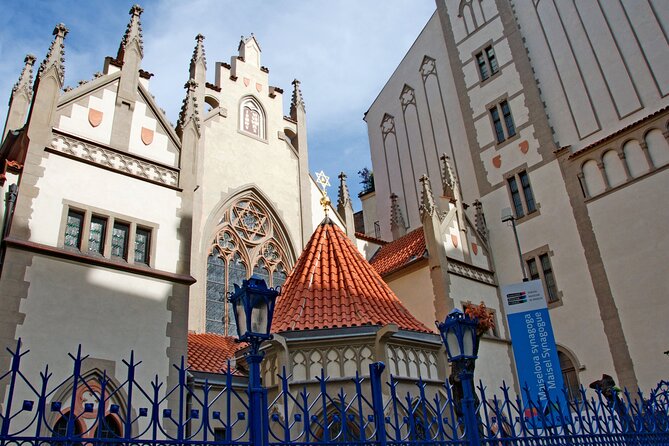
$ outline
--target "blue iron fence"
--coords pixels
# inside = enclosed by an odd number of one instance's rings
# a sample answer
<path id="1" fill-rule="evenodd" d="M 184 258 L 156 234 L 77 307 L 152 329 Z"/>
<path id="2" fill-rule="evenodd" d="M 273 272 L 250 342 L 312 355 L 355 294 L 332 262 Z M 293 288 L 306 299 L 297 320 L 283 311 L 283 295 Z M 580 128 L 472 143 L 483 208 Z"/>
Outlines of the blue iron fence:
<path id="1" fill-rule="evenodd" d="M 323 374 L 314 382 L 296 384 L 286 372 L 280 373 L 278 386 L 269 389 L 262 400 L 264 417 L 259 421 L 265 434 L 261 442 L 271 446 L 341 444 L 352 445 L 407 446 L 472 444 L 467 429 L 477 429 L 482 445 L 669 445 L 669 383 L 663 381 L 647 395 L 625 392 L 607 396 L 600 391 L 581 390 L 577 398 L 552 401 L 526 403 L 505 384 L 494 393 L 480 382 L 476 389 L 478 407 L 473 417 L 477 422 L 475 426 L 465 427 L 461 409 L 448 386 L 432 382 L 399 380 L 391 376 L 389 382 L 382 383 L 383 363 L 373 363 L 366 377 L 357 375 L 348 381 L 331 381 Z M 210 444 L 250 446 L 250 410 L 247 390 L 233 372 L 222 373 L 220 381 L 194 383 L 184 361 L 175 366 L 177 382 L 170 386 L 156 377 L 149 383 L 140 383 L 135 379 L 141 362 L 136 361 L 133 354 L 123 363 L 126 369 L 123 382 L 118 382 L 103 371 L 95 374 L 83 373 L 86 358 L 80 350 L 70 355 L 73 365 L 72 372 L 66 379 L 55 382 L 47 365 L 35 380 L 20 366 L 26 352 L 19 342 L 11 354 L 11 368 L 0 376 L 0 390 L 4 390 L 3 404 L 0 408 L 0 445 L 201 445 Z"/>

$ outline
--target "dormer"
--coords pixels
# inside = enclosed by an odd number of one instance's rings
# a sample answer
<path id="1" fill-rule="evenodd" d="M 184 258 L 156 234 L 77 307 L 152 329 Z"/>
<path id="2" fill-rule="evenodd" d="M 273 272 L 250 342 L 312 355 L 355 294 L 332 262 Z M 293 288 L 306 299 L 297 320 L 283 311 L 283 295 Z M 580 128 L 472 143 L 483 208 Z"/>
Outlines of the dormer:
<path id="1" fill-rule="evenodd" d="M 260 56 L 261 50 L 259 45 L 253 33 L 251 33 L 251 36 L 246 38 L 243 35 L 241 38 L 238 49 L 239 53 L 239 57 L 247 63 L 256 67 L 259 68 L 261 67 L 260 62 Z"/>

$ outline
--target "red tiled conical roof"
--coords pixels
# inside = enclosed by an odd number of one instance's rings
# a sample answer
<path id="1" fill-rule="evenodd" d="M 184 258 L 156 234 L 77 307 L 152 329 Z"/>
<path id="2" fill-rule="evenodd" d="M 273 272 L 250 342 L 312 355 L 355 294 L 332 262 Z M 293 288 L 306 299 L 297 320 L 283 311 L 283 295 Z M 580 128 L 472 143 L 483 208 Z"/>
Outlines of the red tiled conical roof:
<path id="1" fill-rule="evenodd" d="M 408 311 L 344 233 L 341 229 L 326 219 L 315 231 L 286 282 L 277 301 L 272 328 L 274 332 L 342 327 L 395 324 L 401 329 L 420 332 L 432 332 Z"/>

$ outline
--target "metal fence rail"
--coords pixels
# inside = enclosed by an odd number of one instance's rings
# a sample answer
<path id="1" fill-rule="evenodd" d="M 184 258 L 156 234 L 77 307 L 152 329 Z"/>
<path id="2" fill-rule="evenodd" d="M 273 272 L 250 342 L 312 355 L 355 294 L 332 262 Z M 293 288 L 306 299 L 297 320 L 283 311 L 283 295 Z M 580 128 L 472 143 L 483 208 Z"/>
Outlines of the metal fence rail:
<path id="1" fill-rule="evenodd" d="M 136 378 L 141 363 L 132 354 L 123 363 L 127 371 L 122 382 L 117 382 L 104 372 L 95 375 L 81 374 L 86 357 L 79 348 L 76 354 L 70 354 L 73 367 L 68 377 L 56 383 L 48 366 L 33 381 L 27 377 L 32 371 L 22 370 L 22 359 L 27 353 L 19 342 L 11 354 L 11 368 L 0 376 L 0 390 L 4 388 L 4 399 L 0 408 L 0 445 L 210 445 L 250 445 L 251 411 L 247 390 L 234 385 L 235 376 L 229 371 L 222 374 L 222 382 L 194 385 L 184 361 L 174 367 L 179 381 L 170 387 L 157 376 L 149 383 L 139 383 Z M 269 390 L 275 396 L 269 401 L 265 389 L 261 422 L 264 437 L 253 446 L 321 445 L 438 446 L 473 444 L 460 405 L 450 386 L 418 380 L 413 383 L 391 377 L 388 383 L 382 383 L 383 363 L 373 363 L 366 377 L 357 375 L 349 381 L 331 381 L 322 373 L 316 381 L 296 384 L 285 370 L 280 374 L 278 387 Z M 531 401 L 528 389 L 523 389 L 524 399 L 506 386 L 492 390 L 479 381 L 476 389 L 477 405 L 473 418 L 482 445 L 669 445 L 669 383 L 664 381 L 648 394 L 623 392 L 606 397 L 602 392 L 581 389 L 577 398 L 554 401 Z"/>

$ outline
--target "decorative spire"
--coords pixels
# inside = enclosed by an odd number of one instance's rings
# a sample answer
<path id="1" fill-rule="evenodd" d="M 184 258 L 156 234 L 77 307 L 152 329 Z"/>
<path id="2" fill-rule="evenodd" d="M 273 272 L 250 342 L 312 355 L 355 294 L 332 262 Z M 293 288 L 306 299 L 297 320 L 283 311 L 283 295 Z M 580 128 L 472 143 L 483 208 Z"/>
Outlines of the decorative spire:
<path id="1" fill-rule="evenodd" d="M 298 106 L 304 113 L 306 110 L 304 102 L 300 88 L 300 81 L 296 79 L 292 83 L 293 87 L 294 85 L 291 101 L 290 112 L 290 116 L 292 120 L 297 120 L 297 114 Z"/>
<path id="2" fill-rule="evenodd" d="M 177 126 L 177 133 L 181 136 L 184 128 L 188 125 L 188 123 L 192 120 L 195 126 L 196 131 L 199 136 L 200 128 L 200 120 L 195 90 L 198 85 L 192 78 L 183 86 L 186 90 L 186 96 L 182 103 L 182 105 Z"/>
<path id="3" fill-rule="evenodd" d="M 456 198 L 455 191 L 456 183 L 455 185 L 454 175 L 450 163 L 450 158 L 446 154 L 442 154 L 440 158 L 441 162 L 441 177 L 443 193 L 444 196 L 452 200 Z"/>
<path id="4" fill-rule="evenodd" d="M 35 56 L 31 54 L 27 54 L 24 60 L 25 65 L 20 75 L 18 80 L 14 86 L 12 90 L 12 97 L 18 93 L 24 92 L 29 99 L 32 95 L 33 91 L 32 85 L 33 83 L 33 67 L 36 60 Z"/>
<path id="5" fill-rule="evenodd" d="M 64 24 L 60 23 L 54 28 L 53 35 L 55 36 L 52 42 L 44 61 L 41 63 L 38 74 L 38 79 L 44 76 L 47 71 L 52 68 L 56 71 L 57 77 L 62 87 L 64 80 L 64 39 L 68 32 L 68 30 Z"/>
<path id="6" fill-rule="evenodd" d="M 431 217 L 436 212 L 436 208 L 429 178 L 423 174 L 419 180 L 422 184 L 421 203 L 419 209 L 421 216 L 421 220 L 429 216 Z"/>
<path id="7" fill-rule="evenodd" d="M 340 179 L 340 183 L 338 191 L 338 198 L 337 207 L 340 214 L 344 212 L 341 210 L 348 206 L 352 206 L 352 203 L 346 181 L 347 176 L 342 171 L 338 177 Z"/>
<path id="8" fill-rule="evenodd" d="M 403 236 L 406 232 L 406 227 L 398 201 L 398 197 L 395 193 L 391 193 L 390 197 L 391 201 L 391 217 L 390 215 L 391 223 L 391 232 L 395 240 Z"/>
<path id="9" fill-rule="evenodd" d="M 338 193 L 337 211 L 339 215 L 343 220 L 346 230 L 346 234 L 354 243 L 356 239 L 355 234 L 355 223 L 351 198 L 349 192 L 346 182 L 346 176 L 344 172 L 341 172 L 339 176 L 340 182 Z"/>
<path id="10" fill-rule="evenodd" d="M 144 10 L 138 5 L 133 5 L 129 12 L 131 18 L 127 26 L 126 31 L 119 47 L 117 56 L 117 60 L 123 61 L 125 56 L 125 50 L 134 43 L 141 59 L 143 56 L 143 49 L 142 32 L 140 20 L 140 16 Z"/>
<path id="11" fill-rule="evenodd" d="M 194 80 L 196 76 L 195 72 L 197 63 L 201 62 L 206 69 L 206 60 L 204 47 L 203 42 L 205 38 L 202 34 L 198 34 L 195 39 L 196 43 L 190 64 L 190 78 Z"/>
<path id="12" fill-rule="evenodd" d="M 479 234 L 483 239 L 483 241 L 487 241 L 489 235 L 489 231 L 486 223 L 485 216 L 482 210 L 482 203 L 478 200 L 474 200 L 473 204 L 475 208 L 475 225 L 476 229 Z"/>
<path id="13" fill-rule="evenodd" d="M 330 185 L 329 178 L 322 169 L 321 171 L 316 173 L 317 177 L 316 183 L 317 182 L 321 188 L 322 196 L 320 200 L 320 203 L 324 210 L 326 218 L 327 218 L 330 205 L 331 201 L 327 194 L 327 189 Z"/>

